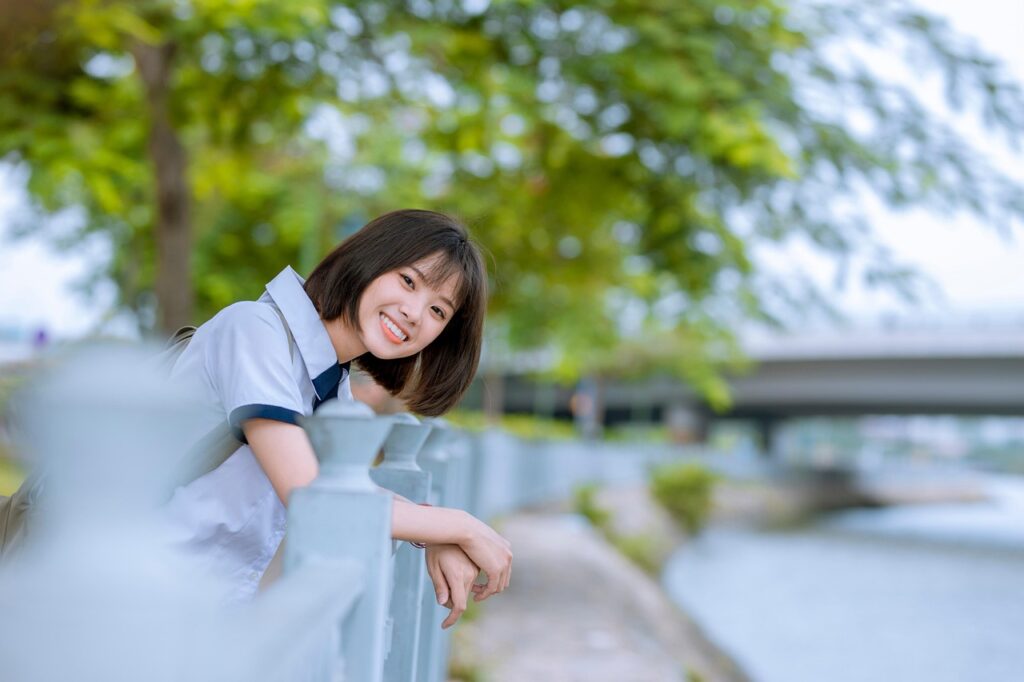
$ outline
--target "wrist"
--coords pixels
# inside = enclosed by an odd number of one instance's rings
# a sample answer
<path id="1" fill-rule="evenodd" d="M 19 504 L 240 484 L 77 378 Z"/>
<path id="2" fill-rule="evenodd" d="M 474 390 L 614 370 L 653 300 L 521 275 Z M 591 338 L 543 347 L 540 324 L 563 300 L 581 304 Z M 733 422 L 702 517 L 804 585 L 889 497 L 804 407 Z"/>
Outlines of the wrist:
<path id="1" fill-rule="evenodd" d="M 454 508 L 448 510 L 452 515 L 452 520 L 451 524 L 452 528 L 453 536 L 452 544 L 456 544 L 463 546 L 470 543 L 474 538 L 474 524 L 475 518 L 467 512 L 463 510 Z"/>
<path id="2" fill-rule="evenodd" d="M 410 540 L 409 544 L 420 549 L 425 549 L 429 546 L 425 542 L 421 542 Z M 406 502 L 411 503 L 408 499 L 396 494 L 396 497 Z M 426 503 L 419 503 L 420 506 L 427 507 L 432 507 L 433 505 Z"/>

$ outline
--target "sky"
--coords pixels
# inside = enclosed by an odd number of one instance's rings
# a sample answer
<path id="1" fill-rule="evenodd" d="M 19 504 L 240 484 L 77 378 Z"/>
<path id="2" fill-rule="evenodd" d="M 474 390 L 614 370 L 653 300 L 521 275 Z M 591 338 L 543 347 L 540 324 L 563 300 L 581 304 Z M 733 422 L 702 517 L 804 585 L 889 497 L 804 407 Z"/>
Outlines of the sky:
<path id="1" fill-rule="evenodd" d="M 953 327 L 981 324 L 998 327 L 1002 322 L 1024 330 L 1024 229 L 1020 226 L 1008 236 L 970 216 L 939 216 L 920 210 L 896 213 L 876 202 L 869 210 L 874 232 L 900 261 L 913 266 L 932 283 L 922 301 L 911 308 L 890 292 L 869 291 L 852 279 L 843 291 L 832 291 L 832 296 L 856 325 L 875 326 L 888 320 L 900 320 L 913 328 L 915 322 L 927 328 L 948 319 Z M 922 4 L 931 12 L 947 18 L 955 30 L 976 40 L 990 54 L 1002 60 L 1018 83 L 1024 83 L 1024 43 L 1021 39 L 1024 22 L 1024 3 L 1008 0 L 931 0 Z M 1024 150 L 1015 153 L 1002 146 L 1000 140 L 984 134 L 980 122 L 969 117 L 955 117 L 950 120 L 1001 169 L 1024 181 Z M 808 248 L 796 247 L 765 255 L 760 261 L 780 270 L 798 263 L 826 289 L 830 286 L 836 266 Z M 871 64 L 897 80 L 904 74 L 925 104 L 947 111 L 938 77 L 922 78 L 898 64 L 878 61 Z"/>
<path id="2" fill-rule="evenodd" d="M 906 321 L 937 319 L 1007 321 L 1024 326 L 1024 230 L 1018 229 L 1011 239 L 967 216 L 940 217 L 919 211 L 896 214 L 878 206 L 871 210 L 875 232 L 902 261 L 914 266 L 937 285 L 933 293 L 915 308 L 902 303 L 891 294 L 869 291 L 855 283 L 838 292 L 831 287 L 833 265 L 808 249 L 790 248 L 782 253 L 764 254 L 758 258 L 772 267 L 790 268 L 797 264 L 825 287 L 838 305 L 855 323 L 872 324 L 888 316 Z M 13 168 L 0 166 L 0 336 L 15 330 L 25 333 L 42 327 L 56 337 L 73 338 L 91 331 L 101 320 L 114 296 L 110 287 L 94 290 L 91 300 L 77 293 L 74 285 L 86 277 L 92 264 L 106 257 L 100 242 L 61 254 L 38 239 L 8 240 L 12 217 L 24 209 L 23 180 Z M 1024 3 L 1007 0 L 928 0 L 928 10 L 949 18 L 954 28 L 977 39 L 987 51 L 1003 60 L 1019 82 L 1024 82 L 1024 43 L 1021 39 L 1021 28 L 1024 24 Z M 998 164 L 1023 178 L 1024 156 L 1014 156 L 978 133 L 978 126 L 966 121 L 964 130 L 990 151 Z M 920 91 L 925 100 L 940 106 L 941 97 L 935 83 L 922 82 Z M 131 324 L 114 321 L 111 330 L 130 334 Z"/>

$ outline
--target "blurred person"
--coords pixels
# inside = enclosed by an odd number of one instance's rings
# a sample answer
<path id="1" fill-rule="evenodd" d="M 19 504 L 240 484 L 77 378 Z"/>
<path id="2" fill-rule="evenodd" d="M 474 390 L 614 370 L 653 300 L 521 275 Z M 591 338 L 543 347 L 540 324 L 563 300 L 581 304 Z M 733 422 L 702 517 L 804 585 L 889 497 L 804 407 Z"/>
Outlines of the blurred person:
<path id="1" fill-rule="evenodd" d="M 38 353 L 47 349 L 50 342 L 50 336 L 44 327 L 40 327 L 34 332 L 32 339 L 32 347 L 34 352 Z"/>
<path id="2" fill-rule="evenodd" d="M 453 408 L 468 387 L 479 363 L 487 284 L 481 254 L 461 224 L 446 215 L 422 210 L 400 210 L 375 218 L 324 258 L 305 281 L 288 266 L 272 280 L 259 300 L 231 304 L 197 329 L 171 370 L 171 376 L 195 388 L 214 426 L 228 421 L 239 447 L 217 468 L 177 489 L 168 505 L 173 543 L 205 559 L 234 586 L 233 600 L 253 596 L 285 534 L 286 508 L 291 492 L 314 481 L 319 463 L 297 417 L 311 414 L 329 399 L 351 400 L 350 371 L 353 362 L 391 397 L 420 415 L 437 416 Z M 392 512 L 392 538 L 425 545 L 427 567 L 439 602 L 452 610 L 442 627 L 452 626 L 464 610 L 471 591 L 478 601 L 507 588 L 512 556 L 509 543 L 490 527 L 462 510 L 415 504 L 395 494 Z M 481 570 L 487 576 L 486 584 L 473 584 Z"/>

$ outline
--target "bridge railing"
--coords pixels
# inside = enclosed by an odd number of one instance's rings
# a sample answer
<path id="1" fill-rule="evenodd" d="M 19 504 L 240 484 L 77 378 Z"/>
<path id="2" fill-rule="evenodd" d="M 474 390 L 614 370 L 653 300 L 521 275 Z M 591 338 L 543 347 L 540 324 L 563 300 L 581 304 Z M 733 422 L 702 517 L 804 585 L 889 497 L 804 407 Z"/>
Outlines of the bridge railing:
<path id="1" fill-rule="evenodd" d="M 24 548 L 0 569 L 0 679 L 209 680 L 325 680 L 441 682 L 446 679 L 450 632 L 439 629 L 448 611 L 437 604 L 425 573 L 422 550 L 390 539 L 392 495 L 384 487 L 417 502 L 464 508 L 484 520 L 530 505 L 564 499 L 582 481 L 643 481 L 651 465 L 679 456 L 672 448 L 623 448 L 598 444 L 525 442 L 494 430 L 468 437 L 433 419 L 422 423 L 408 415 L 379 417 L 359 402 L 331 402 L 302 422 L 321 463 L 319 478 L 290 497 L 283 576 L 247 605 L 222 607 L 223 590 L 194 559 L 175 554 L 158 541 L 159 504 L 174 473 L 168 465 L 182 449 L 178 440 L 190 415 L 185 397 L 176 395 L 147 363 L 148 352 L 123 348 L 91 351 L 68 360 L 33 387 L 24 403 L 20 447 L 38 458 L 37 467 L 51 471 L 44 497 L 55 501 L 36 516 Z M 371 466 L 382 450 L 382 463 Z"/>

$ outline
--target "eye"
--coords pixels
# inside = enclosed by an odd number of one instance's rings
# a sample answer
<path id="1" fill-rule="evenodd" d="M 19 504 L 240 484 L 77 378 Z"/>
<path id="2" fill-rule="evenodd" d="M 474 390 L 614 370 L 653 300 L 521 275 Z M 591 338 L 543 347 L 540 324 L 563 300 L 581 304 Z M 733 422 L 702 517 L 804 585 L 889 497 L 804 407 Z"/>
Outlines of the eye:
<path id="1" fill-rule="evenodd" d="M 411 288 L 414 288 L 414 283 L 412 279 L 408 276 L 403 273 L 400 273 L 400 275 L 404 281 L 406 285 L 407 285 Z"/>
<path id="2" fill-rule="evenodd" d="M 446 315 L 443 309 L 439 308 L 441 307 L 434 306 L 432 309 L 438 317 L 442 320 L 446 319 Z"/>

